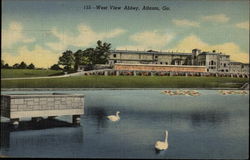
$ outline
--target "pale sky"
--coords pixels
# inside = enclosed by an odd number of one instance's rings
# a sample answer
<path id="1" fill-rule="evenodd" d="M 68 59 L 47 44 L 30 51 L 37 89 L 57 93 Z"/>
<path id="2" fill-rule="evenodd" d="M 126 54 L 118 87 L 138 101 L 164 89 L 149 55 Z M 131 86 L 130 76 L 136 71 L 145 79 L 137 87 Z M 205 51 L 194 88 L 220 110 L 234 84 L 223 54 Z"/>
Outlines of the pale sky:
<path id="1" fill-rule="evenodd" d="M 172 51 L 191 52 L 192 49 L 197 48 L 207 51 L 216 50 L 230 55 L 232 61 L 237 61 L 249 63 L 249 0 L 239 0 L 235 1 L 231 0 L 24 0 L 20 1 L 16 0 L 2 0 L 2 59 L 11 65 L 24 61 L 28 64 L 32 62 L 38 67 L 49 67 L 53 64 L 57 63 L 59 57 L 63 51 L 69 49 L 74 52 L 79 49 L 84 49 L 96 46 L 96 41 L 101 40 L 112 44 L 112 49 L 145 50 L 151 49 L 161 51 Z M 101 10 L 93 9 L 97 5 L 107 6 L 110 7 L 111 5 L 121 7 L 121 10 Z M 161 9 L 156 11 L 148 10 L 142 10 L 143 6 L 159 7 Z M 122 9 L 126 6 L 139 7 L 140 10 L 126 10 Z M 92 9 L 84 10 L 85 5 L 91 5 Z M 161 10 L 165 6 L 171 9 L 167 11 Z"/>

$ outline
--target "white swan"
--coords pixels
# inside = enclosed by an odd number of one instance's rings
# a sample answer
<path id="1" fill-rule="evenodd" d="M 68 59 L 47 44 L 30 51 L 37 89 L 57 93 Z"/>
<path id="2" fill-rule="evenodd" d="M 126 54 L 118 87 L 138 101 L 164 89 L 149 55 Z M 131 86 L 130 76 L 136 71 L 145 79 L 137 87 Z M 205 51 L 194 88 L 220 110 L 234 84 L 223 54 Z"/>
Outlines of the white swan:
<path id="1" fill-rule="evenodd" d="M 157 150 L 161 150 L 159 151 L 163 150 L 166 150 L 168 147 L 168 140 L 167 142 L 168 136 L 168 132 L 166 129 L 165 134 L 165 141 L 157 141 L 155 144 L 155 149 Z"/>
<path id="2" fill-rule="evenodd" d="M 118 114 L 121 112 L 117 111 L 116 114 L 117 115 L 113 115 L 107 116 L 108 119 L 114 122 L 120 120 L 120 118 Z"/>

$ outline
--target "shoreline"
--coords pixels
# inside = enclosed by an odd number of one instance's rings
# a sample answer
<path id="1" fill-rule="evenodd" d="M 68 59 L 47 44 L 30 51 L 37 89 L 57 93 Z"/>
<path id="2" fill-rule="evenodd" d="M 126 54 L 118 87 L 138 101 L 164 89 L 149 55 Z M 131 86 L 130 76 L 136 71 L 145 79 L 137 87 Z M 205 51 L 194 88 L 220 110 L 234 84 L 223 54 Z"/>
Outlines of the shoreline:
<path id="1" fill-rule="evenodd" d="M 1 91 L 74 91 L 91 90 L 176 90 L 180 89 L 187 90 L 245 90 L 241 88 L 1 88 Z"/>
<path id="2" fill-rule="evenodd" d="M 75 77 L 65 78 L 60 79 L 56 78 L 50 79 L 41 79 L 23 80 L 19 80 L 1 81 L 1 89 L 10 89 L 19 88 L 27 90 L 27 88 L 34 90 L 33 88 L 37 89 L 42 90 L 49 88 L 57 89 L 66 88 L 63 90 L 72 89 L 70 90 L 82 89 L 86 90 L 87 89 L 132 89 L 147 89 L 170 88 L 199 88 L 203 89 L 203 88 L 207 89 L 236 88 L 241 88 L 244 84 L 248 82 L 248 79 L 240 79 L 225 77 L 181 77 L 175 76 L 177 77 L 170 77 L 162 76 L 156 77 L 152 76 L 142 77 L 131 77 L 119 76 L 115 77 L 95 76 L 79 77 Z"/>

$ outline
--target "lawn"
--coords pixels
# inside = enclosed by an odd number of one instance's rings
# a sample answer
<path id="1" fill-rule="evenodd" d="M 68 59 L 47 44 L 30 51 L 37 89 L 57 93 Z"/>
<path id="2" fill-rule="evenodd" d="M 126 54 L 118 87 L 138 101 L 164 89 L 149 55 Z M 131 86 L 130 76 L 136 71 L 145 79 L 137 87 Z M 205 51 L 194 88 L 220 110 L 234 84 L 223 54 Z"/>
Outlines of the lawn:
<path id="1" fill-rule="evenodd" d="M 193 77 L 175 76 L 171 77 L 167 76 L 78 76 L 76 77 L 72 77 L 40 79 L 4 80 L 1 81 L 1 87 L 4 88 L 238 88 L 240 87 L 250 79 L 244 78 L 217 77 Z"/>
<path id="2" fill-rule="evenodd" d="M 1 78 L 12 78 L 29 77 L 40 77 L 47 76 L 58 75 L 62 73 L 62 71 L 48 70 L 42 70 L 26 69 L 1 69 Z"/>

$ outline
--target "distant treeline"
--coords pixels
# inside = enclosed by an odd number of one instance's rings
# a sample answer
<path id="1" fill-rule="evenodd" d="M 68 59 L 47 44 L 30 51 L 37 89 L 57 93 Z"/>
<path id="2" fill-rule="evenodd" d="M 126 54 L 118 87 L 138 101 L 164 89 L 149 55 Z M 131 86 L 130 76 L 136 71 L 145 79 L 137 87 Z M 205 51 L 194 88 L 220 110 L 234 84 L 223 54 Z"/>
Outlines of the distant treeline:
<path id="1" fill-rule="evenodd" d="M 28 65 L 24 62 L 23 61 L 19 64 L 20 63 L 16 63 L 12 66 L 7 63 L 4 63 L 4 60 L 1 60 L 1 68 L 6 69 L 36 69 L 34 64 L 32 63 L 31 63 Z"/>
<path id="2" fill-rule="evenodd" d="M 102 43 L 102 41 L 98 40 L 97 42 L 97 46 L 94 48 L 88 48 L 84 50 L 79 49 L 74 54 L 71 50 L 67 50 L 62 53 L 62 56 L 59 57 L 58 62 L 57 64 L 53 64 L 50 68 L 50 69 L 55 70 L 74 71 L 73 72 L 77 70 L 79 65 L 84 65 L 86 69 L 90 70 L 93 69 L 96 64 L 106 64 L 108 61 L 109 52 L 111 48 L 111 44 L 106 42 Z M 10 69 L 38 69 L 40 68 L 36 68 L 34 64 L 32 63 L 28 65 L 25 62 L 17 63 L 12 66 L 10 66 L 7 62 L 5 65 L 4 60 L 1 60 L 1 68 Z"/>

